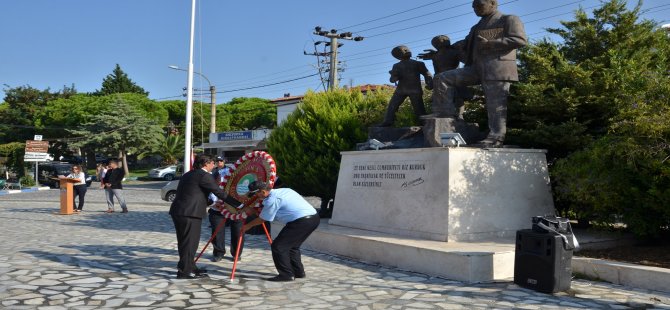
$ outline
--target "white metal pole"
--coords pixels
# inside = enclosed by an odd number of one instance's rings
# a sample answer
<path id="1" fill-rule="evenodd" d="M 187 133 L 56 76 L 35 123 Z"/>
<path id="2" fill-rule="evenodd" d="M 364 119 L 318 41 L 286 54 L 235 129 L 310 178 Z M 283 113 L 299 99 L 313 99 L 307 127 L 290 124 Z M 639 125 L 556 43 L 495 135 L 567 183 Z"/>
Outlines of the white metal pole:
<path id="1" fill-rule="evenodd" d="M 186 122 L 185 135 L 185 139 L 184 168 L 184 173 L 185 173 L 191 170 L 191 146 L 192 116 L 193 94 L 193 60 L 194 40 L 195 22 L 196 0 L 192 0 L 192 6 L 191 19 L 190 32 L 189 55 L 187 90 Z"/>

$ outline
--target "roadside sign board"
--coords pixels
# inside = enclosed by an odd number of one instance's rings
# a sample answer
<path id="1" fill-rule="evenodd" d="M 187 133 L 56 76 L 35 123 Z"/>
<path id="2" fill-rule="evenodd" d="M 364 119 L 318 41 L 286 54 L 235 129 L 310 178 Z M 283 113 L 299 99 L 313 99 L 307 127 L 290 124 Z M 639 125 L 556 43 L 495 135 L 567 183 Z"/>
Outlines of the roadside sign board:
<path id="1" fill-rule="evenodd" d="M 30 152 L 37 153 L 48 153 L 48 149 L 49 145 L 48 141 L 27 140 L 26 143 L 25 151 L 26 153 Z"/>
<path id="2" fill-rule="evenodd" d="M 24 161 L 29 162 L 33 162 L 37 161 L 38 162 L 47 161 L 48 159 L 48 154 L 46 153 L 42 153 L 26 152 L 24 156 Z"/>
<path id="3" fill-rule="evenodd" d="M 34 140 L 39 141 L 43 140 L 42 139 L 42 135 L 34 135 Z"/>
<path id="4" fill-rule="evenodd" d="M 47 161 L 48 157 L 48 147 L 49 145 L 48 141 L 27 140 L 25 150 L 24 161 L 31 162 L 36 162 Z"/>

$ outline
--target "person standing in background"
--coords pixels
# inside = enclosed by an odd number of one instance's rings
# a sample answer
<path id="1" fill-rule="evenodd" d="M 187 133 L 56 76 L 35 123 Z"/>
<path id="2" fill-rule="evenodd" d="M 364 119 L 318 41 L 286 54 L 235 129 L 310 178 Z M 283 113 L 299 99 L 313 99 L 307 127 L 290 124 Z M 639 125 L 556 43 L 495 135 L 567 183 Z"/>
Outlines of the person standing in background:
<path id="1" fill-rule="evenodd" d="M 212 234 L 216 233 L 216 235 L 212 241 L 213 249 L 213 254 L 212 261 L 217 262 L 222 260 L 226 252 L 225 236 L 226 234 L 224 226 L 217 233 L 216 229 L 225 218 L 220 211 L 215 208 L 209 207 L 208 216 L 212 233 Z M 227 220 L 225 226 L 230 227 L 230 253 L 232 257 L 236 256 L 239 237 L 241 236 L 241 229 L 243 225 L 243 220 Z M 229 168 L 225 166 L 225 158 L 218 156 L 216 159 L 217 165 L 212 172 L 215 180 L 219 185 L 223 183 L 224 177 L 230 174 Z M 244 244 L 244 240 L 243 240 L 239 250 L 238 262 L 241 258 Z M 210 194 L 209 198 L 214 204 L 218 199 L 214 194 Z"/>
<path id="2" fill-rule="evenodd" d="M 109 167 L 104 176 L 103 181 L 105 189 L 107 190 L 106 195 L 108 207 L 107 213 L 114 213 L 114 197 L 116 197 L 117 201 L 120 205 L 122 209 L 121 213 L 128 213 L 126 202 L 123 195 L 122 184 L 122 180 L 124 179 L 125 173 L 123 169 L 118 167 L 118 161 L 114 160 L 110 160 Z"/>

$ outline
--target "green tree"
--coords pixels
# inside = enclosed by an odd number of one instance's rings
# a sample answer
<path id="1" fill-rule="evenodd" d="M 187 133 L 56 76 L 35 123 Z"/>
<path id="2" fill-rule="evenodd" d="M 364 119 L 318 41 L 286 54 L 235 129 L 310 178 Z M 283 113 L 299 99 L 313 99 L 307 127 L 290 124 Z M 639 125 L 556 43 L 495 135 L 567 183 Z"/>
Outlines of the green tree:
<path id="1" fill-rule="evenodd" d="M 0 144 L 0 157 L 7 157 L 6 165 L 8 169 L 15 172 L 20 176 L 25 175 L 25 168 L 23 159 L 25 152 L 25 143 L 21 142 L 13 142 L 5 144 Z"/>
<path id="2" fill-rule="evenodd" d="M 211 114 L 211 108 L 210 103 L 204 103 L 196 101 L 193 103 L 192 124 L 192 140 L 194 145 L 208 141 L 210 126 Z M 185 132 L 186 100 L 170 100 L 168 101 L 161 101 L 159 104 L 168 111 L 168 126 L 176 132 L 173 133 L 184 134 Z M 230 130 L 230 119 L 237 117 L 231 115 L 225 110 L 224 105 L 217 105 L 217 115 L 216 126 L 217 132 L 226 131 Z"/>
<path id="3" fill-rule="evenodd" d="M 650 53 L 650 60 L 660 67 L 664 66 L 662 53 L 657 48 L 668 40 L 657 31 L 653 22 L 639 20 L 641 2 L 632 10 L 627 10 L 625 0 L 609 0 L 593 12 L 592 17 L 581 8 L 575 14 L 575 20 L 562 22 L 563 28 L 553 28 L 547 30 L 562 37 L 563 43 L 556 43 L 545 40 L 532 44 L 519 52 L 521 83 L 513 85 L 509 110 L 508 143 L 528 147 L 548 148 L 550 162 L 584 148 L 594 140 L 607 134 L 611 121 L 618 113 L 622 104 L 627 104 L 629 90 L 616 83 L 617 74 L 630 75 L 630 72 L 616 72 L 612 70 L 614 53 L 619 57 L 634 59 L 640 57 L 641 53 Z M 633 71 L 644 72 L 648 68 L 638 67 Z"/>
<path id="4" fill-rule="evenodd" d="M 121 68 L 119 64 L 116 64 L 115 68 L 112 73 L 106 76 L 103 80 L 101 89 L 95 92 L 96 95 L 105 95 L 121 93 L 135 93 L 142 94 L 148 96 L 149 93 L 147 92 L 141 87 L 135 84 Z"/>
<path id="5" fill-rule="evenodd" d="M 276 106 L 270 103 L 269 100 L 254 97 L 252 98 L 241 97 L 234 98 L 228 103 L 222 105 L 221 109 L 217 109 L 217 122 L 219 118 L 218 115 L 221 115 L 221 118 L 227 118 L 228 122 L 224 121 L 221 126 L 222 130 L 224 125 L 229 125 L 227 130 L 248 130 L 260 128 L 274 128 L 276 124 Z M 217 124 L 217 130 L 220 126 Z"/>
<path id="6" fill-rule="evenodd" d="M 35 134 L 41 134 L 41 132 L 36 132 L 35 127 L 36 114 L 47 105 L 48 101 L 60 98 L 68 98 L 76 93 L 74 86 L 70 87 L 63 86 L 63 89 L 57 92 L 51 92 L 50 89 L 43 90 L 39 90 L 29 86 L 22 86 L 11 88 L 7 86 L 4 90 L 6 94 L 3 104 L 0 104 L 0 143 L 19 142 L 23 142 L 33 139 Z"/>
<path id="7" fill-rule="evenodd" d="M 389 98 L 388 93 L 370 92 L 364 96 L 358 91 L 350 91 L 341 89 L 322 93 L 307 93 L 298 107 L 281 126 L 274 129 L 268 140 L 268 148 L 277 163 L 278 175 L 284 182 L 303 195 L 320 197 L 322 199 L 321 216 L 330 216 L 331 208 L 330 201 L 334 198 L 341 156 L 340 152 L 354 149 L 356 144 L 367 139 L 366 127 L 375 122 L 379 122 Z"/>
<path id="8" fill-rule="evenodd" d="M 162 126 L 167 123 L 168 113 L 161 105 L 143 95 L 137 94 L 118 94 L 106 96 L 97 96 L 86 94 L 80 94 L 70 97 L 51 101 L 36 114 L 36 127 L 41 128 L 46 128 L 44 138 L 52 142 L 52 147 L 55 158 L 67 152 L 70 146 L 79 147 L 86 156 L 90 169 L 95 165 L 95 153 L 116 154 L 119 150 L 111 148 L 108 143 L 104 142 L 97 144 L 90 140 L 85 143 L 76 143 L 84 138 L 77 136 L 72 136 L 72 130 L 85 130 L 80 125 L 91 122 L 98 114 L 114 113 L 119 100 L 129 104 L 145 117 L 153 120 Z"/>
<path id="9" fill-rule="evenodd" d="M 177 164 L 179 159 L 183 156 L 184 152 L 184 139 L 183 135 L 179 135 L 167 134 L 169 135 L 164 135 L 159 138 L 156 145 L 154 145 L 154 148 L 143 152 L 138 155 L 138 158 L 141 159 L 147 156 L 152 155 L 156 155 L 161 156 L 163 165 L 170 165 Z"/>
<path id="10" fill-rule="evenodd" d="M 670 150 L 667 142 L 670 138 L 668 102 L 670 95 L 668 76 L 670 69 L 670 40 L 652 21 L 640 20 L 640 3 L 632 10 L 627 10 L 625 1 L 610 0 L 594 11 L 592 17 L 582 10 L 576 12 L 574 21 L 562 22 L 563 28 L 548 30 L 563 37 L 563 43 L 552 43 L 545 40 L 533 45 L 521 52 L 522 82 L 515 86 L 513 100 L 510 105 L 510 139 L 521 145 L 549 148 L 551 160 L 558 159 L 551 168 L 556 206 L 566 207 L 579 216 L 597 223 L 608 224 L 621 221 L 638 235 L 653 235 L 670 224 L 669 192 Z"/>
<path id="11" fill-rule="evenodd" d="M 167 119 L 167 112 L 156 103 L 142 95 L 134 94 L 116 94 L 99 98 L 110 108 L 101 110 L 91 117 L 90 121 L 83 124 L 80 129 L 68 129 L 69 132 L 79 138 L 73 145 L 80 147 L 92 146 L 99 147 L 104 145 L 107 153 L 118 151 L 121 155 L 126 173 L 128 173 L 127 154 L 141 152 L 142 150 L 155 148 L 157 143 L 165 133 L 163 127 Z M 142 110 L 142 107 L 156 109 L 151 111 Z M 142 104 L 141 100 L 147 100 Z M 163 113 L 157 112 L 162 109 Z"/>

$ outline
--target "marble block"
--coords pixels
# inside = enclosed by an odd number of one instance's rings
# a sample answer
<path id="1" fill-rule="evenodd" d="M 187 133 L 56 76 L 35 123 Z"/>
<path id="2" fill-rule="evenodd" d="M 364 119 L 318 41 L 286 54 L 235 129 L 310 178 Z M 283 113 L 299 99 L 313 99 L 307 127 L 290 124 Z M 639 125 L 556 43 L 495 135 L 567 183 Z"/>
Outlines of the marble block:
<path id="1" fill-rule="evenodd" d="M 426 144 L 426 146 L 438 147 L 442 146 L 440 135 L 440 133 L 460 133 L 467 144 L 475 144 L 486 136 L 479 132 L 478 124 L 474 123 L 468 123 L 461 119 L 449 118 L 430 118 L 425 120 L 424 121 L 423 131 Z"/>
<path id="2" fill-rule="evenodd" d="M 343 152 L 340 168 L 333 215 L 329 224 L 439 241 L 483 241 L 503 237 L 514 237 L 516 230 L 530 228 L 532 216 L 554 213 L 545 154 L 544 150 L 500 148 L 492 149 L 459 147 L 455 148 L 424 148 Z"/>

